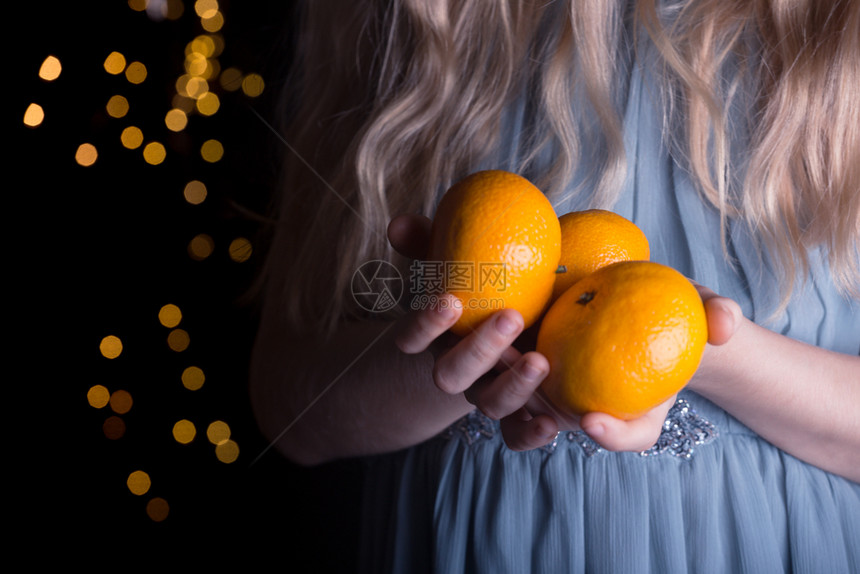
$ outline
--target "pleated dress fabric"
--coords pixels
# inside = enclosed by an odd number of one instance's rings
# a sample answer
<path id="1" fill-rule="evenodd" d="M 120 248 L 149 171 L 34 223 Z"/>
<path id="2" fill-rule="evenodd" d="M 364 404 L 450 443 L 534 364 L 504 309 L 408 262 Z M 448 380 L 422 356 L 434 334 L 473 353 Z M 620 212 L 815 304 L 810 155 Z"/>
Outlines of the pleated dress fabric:
<path id="1" fill-rule="evenodd" d="M 362 572 L 527 574 L 600 573 L 853 573 L 860 572 L 860 485 L 809 465 L 771 445 L 726 412 L 700 396 L 684 390 L 666 422 L 660 442 L 646 453 L 616 453 L 602 450 L 582 433 L 561 433 L 551 445 L 525 453 L 506 448 L 497 424 L 475 412 L 430 441 L 400 452 L 367 459 L 362 538 Z M 719 214 L 699 197 L 689 176 L 664 145 L 656 88 L 647 69 L 633 66 L 630 73 L 623 116 L 629 170 L 624 190 L 613 210 L 637 223 L 650 240 L 652 260 L 671 266 L 704 285 L 739 302 L 747 318 L 763 323 L 778 304 L 773 274 L 742 226 L 732 225 L 727 249 L 735 264 L 728 263 L 721 250 Z M 766 326 L 790 337 L 843 353 L 860 354 L 860 306 L 838 294 L 821 254 L 813 252 L 809 280 L 795 291 L 787 310 Z M 522 109 L 511 114 L 508 132 L 513 149 L 526 114 Z M 573 203 L 555 206 L 558 214 L 581 207 Z M 780 360 L 762 355 L 761 361 Z"/>

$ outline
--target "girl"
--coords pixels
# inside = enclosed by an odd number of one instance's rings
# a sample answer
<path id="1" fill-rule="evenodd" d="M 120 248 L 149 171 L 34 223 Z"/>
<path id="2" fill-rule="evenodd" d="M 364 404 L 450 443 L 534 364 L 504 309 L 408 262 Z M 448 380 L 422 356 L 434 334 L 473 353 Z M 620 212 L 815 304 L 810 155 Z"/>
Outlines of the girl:
<path id="1" fill-rule="evenodd" d="M 363 456 L 368 472 L 362 566 L 372 572 L 679 572 L 844 572 L 860 570 L 860 335 L 860 119 L 855 102 L 860 92 L 860 2 L 799 0 L 475 1 L 434 0 L 362 1 L 313 0 L 302 4 L 294 91 L 286 102 L 286 169 L 267 266 L 264 306 L 252 368 L 252 400 L 262 430 L 280 452 L 302 465 Z M 651 259 L 674 267 L 702 286 L 711 339 L 698 372 L 677 398 L 628 423 L 597 412 L 569 422 L 534 409 L 532 397 L 549 368 L 545 358 L 530 349 L 517 311 L 504 309 L 459 341 L 446 333 L 459 314 L 454 305 L 384 314 L 364 311 L 350 295 L 351 280 L 363 262 L 382 261 L 397 265 L 408 288 L 409 260 L 423 257 L 434 207 L 449 184 L 482 168 L 500 168 L 526 175 L 549 196 L 558 214 L 590 207 L 610 208 L 639 224 L 650 240 Z"/>

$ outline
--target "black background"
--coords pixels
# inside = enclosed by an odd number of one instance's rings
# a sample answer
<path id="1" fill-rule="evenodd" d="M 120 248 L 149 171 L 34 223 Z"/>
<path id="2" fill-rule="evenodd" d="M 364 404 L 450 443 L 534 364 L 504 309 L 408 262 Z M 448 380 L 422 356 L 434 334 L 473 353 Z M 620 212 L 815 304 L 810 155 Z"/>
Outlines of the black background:
<path id="1" fill-rule="evenodd" d="M 221 91 L 222 107 L 212 118 L 192 117 L 187 130 L 172 135 L 162 123 L 183 64 L 185 45 L 202 30 L 189 0 L 179 21 L 156 21 L 122 3 L 32 3 L 7 19 L 8 28 L 22 27 L 21 40 L 7 41 L 7 63 L 15 63 L 10 83 L 12 127 L 7 130 L 6 237 L 13 264 L 7 267 L 7 376 L 6 468 L 11 550 L 25 550 L 31 562 L 116 567 L 150 561 L 165 564 L 221 564 L 226 559 L 288 571 L 348 571 L 354 560 L 360 473 L 356 463 L 344 462 L 313 469 L 296 468 L 272 452 L 257 431 L 247 399 L 247 369 L 256 318 L 254 300 L 248 298 L 264 247 L 257 240 L 282 154 L 287 152 L 268 124 L 289 65 L 293 2 L 223 2 L 225 50 L 219 63 L 262 74 L 267 89 L 259 99 Z M 123 438 L 110 441 L 101 430 L 110 410 L 89 407 L 85 393 L 94 384 L 130 391 L 134 399 Z M 146 136 L 168 146 L 167 161 L 156 167 L 144 163 L 140 150 L 126 150 L 119 144 L 119 132 L 128 124 L 139 125 Z M 170 352 L 165 343 L 168 330 L 157 322 L 158 309 L 169 302 L 180 307 L 192 345 L 183 353 Z M 220 463 L 204 435 L 208 422 L 227 421 L 241 450 L 236 463 Z M 105 56 L 115 50 L 148 66 L 147 80 L 137 87 L 103 70 Z M 204 261 L 191 260 L 185 246 L 199 232 L 213 236 L 216 251 Z M 235 263 L 227 256 L 227 243 L 236 236 L 251 237 L 256 251 L 249 262 Z M 199 435 L 191 445 L 180 445 L 170 436 L 171 425 L 182 417 L 194 421 Z M 213 165 L 200 160 L 196 149 L 211 136 L 224 142 L 225 160 Z M 190 363 L 205 369 L 205 387 L 193 392 L 182 387 L 178 375 Z M 131 495 L 125 483 L 129 473 L 140 468 L 152 476 L 152 489 L 144 496 Z M 190 179 L 204 180 L 210 193 L 203 205 L 190 206 L 181 194 Z M 64 71 L 55 82 L 44 82 L 36 76 L 43 59 L 52 54 L 60 58 Z M 109 118 L 104 106 L 114 93 L 125 94 L 132 106 L 126 119 Z M 121 337 L 125 351 L 112 361 L 99 355 L 99 341 L 108 334 Z M 145 513 L 146 502 L 157 495 L 168 502 L 171 512 L 164 522 L 153 522 Z M 96 165 L 85 168 L 74 163 L 75 148 L 87 141 L 100 150 Z M 22 124 L 24 109 L 33 101 L 45 108 L 45 122 L 34 129 Z"/>

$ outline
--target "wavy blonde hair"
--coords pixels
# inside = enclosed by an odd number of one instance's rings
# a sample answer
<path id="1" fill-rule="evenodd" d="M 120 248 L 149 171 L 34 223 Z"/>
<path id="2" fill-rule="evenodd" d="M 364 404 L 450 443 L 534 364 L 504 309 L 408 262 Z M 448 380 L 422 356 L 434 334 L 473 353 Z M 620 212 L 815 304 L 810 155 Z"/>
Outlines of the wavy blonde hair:
<path id="1" fill-rule="evenodd" d="M 283 136 L 288 145 L 284 186 L 276 207 L 278 218 L 265 276 L 282 311 L 295 328 L 329 328 L 355 311 L 348 293 L 352 274 L 363 261 L 381 259 L 402 263 L 386 241 L 386 225 L 394 215 L 410 212 L 432 215 L 439 192 L 483 162 L 501 162 L 511 154 L 499 147 L 502 111 L 524 95 L 533 103 L 528 132 L 518 146 L 518 163 L 508 168 L 528 174 L 548 152 L 554 160 L 532 178 L 554 201 L 560 201 L 587 147 L 606 150 L 591 166 L 589 183 L 573 190 L 593 206 L 611 207 L 626 173 L 617 88 L 626 80 L 630 49 L 640 41 L 624 35 L 641 30 L 660 56 L 667 142 L 682 154 L 703 196 L 719 210 L 724 224 L 730 219 L 745 221 L 755 232 L 782 273 L 785 300 L 808 265 L 807 249 L 824 248 L 837 284 L 855 294 L 860 274 L 860 109 L 860 3 L 849 0 L 683 0 L 659 2 L 655 0 L 582 2 L 511 0 L 456 1 L 452 0 L 312 0 L 302 5 L 297 55 Z M 742 153 L 749 164 L 733 166 L 732 132 L 741 128 L 751 133 Z M 750 111 L 740 127 L 728 108 L 741 105 Z"/>

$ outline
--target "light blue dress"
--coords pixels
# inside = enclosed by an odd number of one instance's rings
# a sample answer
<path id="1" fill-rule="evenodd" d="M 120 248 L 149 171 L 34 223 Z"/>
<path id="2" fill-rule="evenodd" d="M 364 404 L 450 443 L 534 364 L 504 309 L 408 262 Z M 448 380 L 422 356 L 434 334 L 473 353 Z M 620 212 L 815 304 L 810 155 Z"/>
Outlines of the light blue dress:
<path id="1" fill-rule="evenodd" d="M 418 573 L 649 573 L 860 573 L 860 485 L 809 465 L 772 446 L 726 412 L 692 392 L 682 391 L 666 422 L 660 441 L 647 453 L 617 453 L 601 450 L 582 433 L 561 433 L 550 446 L 528 452 L 513 452 L 506 447 L 496 423 L 475 412 L 438 437 L 405 451 L 368 460 L 362 552 L 364 571 Z M 719 293 L 738 301 L 747 317 L 761 322 L 775 306 L 773 276 L 757 257 L 751 241 L 740 225 L 733 226 L 729 248 L 738 265 L 733 269 L 721 255 L 718 213 L 700 200 L 688 176 L 662 145 L 660 115 L 647 72 L 632 70 L 624 115 L 629 168 L 625 190 L 614 210 L 639 224 L 650 240 L 652 260 L 669 265 Z M 814 252 L 810 282 L 795 294 L 786 312 L 768 327 L 793 338 L 851 355 L 860 353 L 860 304 L 841 297 L 830 281 L 825 262 Z M 557 206 L 558 215 L 580 206 Z M 512 140 L 516 139 L 518 116 L 514 113 Z"/>

